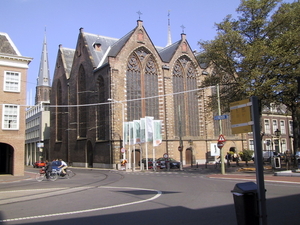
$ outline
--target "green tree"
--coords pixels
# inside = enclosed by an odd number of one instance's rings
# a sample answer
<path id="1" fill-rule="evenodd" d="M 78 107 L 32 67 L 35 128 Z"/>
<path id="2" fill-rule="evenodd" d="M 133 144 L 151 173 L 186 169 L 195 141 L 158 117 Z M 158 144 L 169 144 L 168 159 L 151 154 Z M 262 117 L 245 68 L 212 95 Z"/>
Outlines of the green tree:
<path id="1" fill-rule="evenodd" d="M 219 84 L 222 86 L 220 93 L 223 103 L 227 103 L 240 100 L 252 96 L 256 96 L 260 99 L 262 104 L 266 106 L 271 103 L 284 104 L 288 107 L 292 114 L 294 129 L 294 149 L 300 147 L 299 116 L 299 94 L 297 91 L 300 73 L 299 68 L 300 59 L 299 54 L 300 40 L 299 36 L 300 12 L 300 2 L 289 3 L 280 4 L 281 0 L 242 0 L 240 6 L 236 9 L 240 15 L 237 19 L 233 19 L 229 14 L 221 23 L 216 24 L 217 30 L 217 35 L 215 39 L 210 41 L 200 41 L 201 54 L 199 56 L 199 61 L 207 63 L 211 71 L 210 75 L 206 77 L 202 85 L 204 87 Z M 212 108 L 215 101 L 212 101 Z M 228 110 L 228 107 L 223 110 Z"/>

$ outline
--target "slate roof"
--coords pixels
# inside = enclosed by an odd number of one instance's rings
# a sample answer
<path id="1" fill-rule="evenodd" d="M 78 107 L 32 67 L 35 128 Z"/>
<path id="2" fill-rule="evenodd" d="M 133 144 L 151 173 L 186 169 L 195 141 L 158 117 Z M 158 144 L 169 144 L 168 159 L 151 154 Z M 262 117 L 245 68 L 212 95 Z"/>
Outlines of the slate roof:
<path id="1" fill-rule="evenodd" d="M 117 56 L 117 55 L 124 46 L 136 29 L 135 27 L 134 29 L 127 33 L 126 35 L 119 39 L 115 38 L 107 37 L 83 32 L 83 35 L 87 43 L 90 52 L 94 61 L 94 67 L 97 68 L 101 67 L 103 65 L 108 62 L 108 58 L 109 56 L 113 57 Z M 170 62 L 173 56 L 180 45 L 182 41 L 183 40 L 180 40 L 166 47 L 161 47 L 155 46 L 155 47 L 159 54 L 163 62 Z M 101 51 L 96 51 L 93 46 L 94 43 L 100 43 L 101 45 Z"/>
<path id="2" fill-rule="evenodd" d="M 97 35 L 84 32 L 84 36 L 91 54 L 94 61 L 95 67 L 98 67 L 99 64 L 105 55 L 108 49 L 110 49 L 113 44 L 119 40 L 115 38 L 114 38 Z M 96 51 L 93 46 L 94 44 L 95 43 L 100 43 L 101 45 L 101 51 Z"/>
<path id="3" fill-rule="evenodd" d="M 72 66 L 73 62 L 74 55 L 75 53 L 75 49 L 66 48 L 62 47 L 60 47 L 61 55 L 63 62 L 66 74 L 66 78 L 69 79 Z"/>
<path id="4" fill-rule="evenodd" d="M 4 33 L 0 33 L 0 53 L 4 54 L 8 54 L 13 55 L 20 56 L 20 54 L 16 47 L 15 47 L 14 43 L 13 43 L 8 35 L 9 34 Z"/>
<path id="5" fill-rule="evenodd" d="M 116 56 L 122 48 L 126 43 L 133 33 L 135 29 L 132 30 L 116 42 L 115 42 L 110 51 L 108 55 L 109 56 Z"/>
<path id="6" fill-rule="evenodd" d="M 159 51 L 159 53 L 161 57 L 163 62 L 170 62 L 170 61 L 172 58 L 175 52 L 179 46 L 181 42 L 181 41 L 181 40 L 174 43 L 173 44 L 166 47 Z"/>

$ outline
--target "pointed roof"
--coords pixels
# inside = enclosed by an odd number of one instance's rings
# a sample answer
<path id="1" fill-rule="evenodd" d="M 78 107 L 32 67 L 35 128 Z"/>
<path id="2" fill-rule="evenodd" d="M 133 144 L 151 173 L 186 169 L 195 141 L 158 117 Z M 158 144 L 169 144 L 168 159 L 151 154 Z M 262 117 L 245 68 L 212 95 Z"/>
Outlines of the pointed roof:
<path id="1" fill-rule="evenodd" d="M 110 51 L 108 55 L 109 56 L 115 57 L 120 51 L 125 44 L 134 32 L 135 29 L 132 30 L 116 42 L 115 42 Z"/>
<path id="2" fill-rule="evenodd" d="M 159 51 L 159 53 L 161 57 L 163 62 L 168 62 L 166 63 L 170 62 L 170 61 L 178 48 L 180 45 L 181 41 L 182 40 L 178 41 L 173 44 L 166 47 Z"/>
<path id="3" fill-rule="evenodd" d="M 138 25 L 124 36 L 120 39 L 102 36 L 83 32 L 83 28 L 79 29 L 84 38 L 89 51 L 91 55 L 91 59 L 95 69 L 97 69 L 108 62 L 108 57 L 116 57 L 131 37 L 136 30 L 137 29 L 142 27 L 142 21 L 138 20 Z M 154 46 L 156 50 L 161 58 L 163 62 L 169 63 L 179 47 L 183 41 L 187 42 L 185 36 L 185 34 L 181 34 L 181 39 L 174 43 L 165 47 Z M 94 47 L 98 44 L 98 48 Z M 143 30 L 147 33 L 145 29 Z M 190 45 L 187 43 L 188 47 Z"/>
<path id="4" fill-rule="evenodd" d="M 107 51 L 109 51 L 111 47 L 114 43 L 118 41 L 118 39 L 109 37 L 102 36 L 94 34 L 88 33 L 81 31 L 85 40 L 86 43 L 89 51 L 92 57 L 92 58 L 94 65 L 95 68 L 99 67 L 99 63 L 107 56 Z M 97 45 L 99 45 L 99 48 L 97 48 Z"/>
<path id="5" fill-rule="evenodd" d="M 37 86 L 46 86 L 50 87 L 51 85 L 50 78 L 49 65 L 48 58 L 47 45 L 46 38 L 46 34 L 45 32 L 44 38 L 41 57 L 40 63 L 39 72 L 37 80 Z"/>
<path id="6" fill-rule="evenodd" d="M 62 63 L 63 63 L 63 67 L 65 71 L 66 78 L 69 79 L 72 66 L 75 52 L 75 49 L 73 49 L 62 47 L 62 45 L 59 45 L 59 49 L 61 53 Z"/>
<path id="7" fill-rule="evenodd" d="M 0 31 L 0 53 L 4 54 L 8 54 L 12 55 L 21 56 L 20 52 L 18 50 L 12 41 L 7 33 L 1 33 Z"/>

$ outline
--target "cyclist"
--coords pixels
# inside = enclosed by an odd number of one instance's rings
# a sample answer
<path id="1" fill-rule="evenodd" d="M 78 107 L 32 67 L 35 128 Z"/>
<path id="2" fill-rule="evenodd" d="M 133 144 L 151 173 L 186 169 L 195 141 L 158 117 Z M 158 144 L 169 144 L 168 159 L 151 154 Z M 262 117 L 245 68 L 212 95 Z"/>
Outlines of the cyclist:
<path id="1" fill-rule="evenodd" d="M 48 160 L 45 161 L 46 163 L 45 169 L 46 175 L 47 180 L 49 177 L 49 175 L 52 171 L 52 162 L 49 162 Z"/>
<path id="2" fill-rule="evenodd" d="M 66 174 L 65 169 L 68 167 L 66 162 L 65 162 L 61 159 L 60 158 L 61 165 L 57 168 L 61 168 L 62 174 L 66 175 L 64 174 Z"/>

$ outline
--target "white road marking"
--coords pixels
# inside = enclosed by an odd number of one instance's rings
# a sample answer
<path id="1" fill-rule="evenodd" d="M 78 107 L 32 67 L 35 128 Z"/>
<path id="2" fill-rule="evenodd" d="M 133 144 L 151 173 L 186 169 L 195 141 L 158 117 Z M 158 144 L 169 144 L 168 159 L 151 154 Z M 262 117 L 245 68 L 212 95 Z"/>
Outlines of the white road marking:
<path id="1" fill-rule="evenodd" d="M 21 220 L 37 219 L 51 217 L 57 216 L 70 215 L 84 213 L 98 211 L 115 208 L 127 206 L 137 204 L 148 202 L 153 200 L 161 196 L 162 194 L 162 192 L 158 190 L 152 189 L 135 188 L 131 187 L 116 187 L 102 186 L 104 187 L 99 187 L 97 188 L 116 189 L 124 189 L 139 190 L 156 192 L 156 193 L 153 197 L 146 199 L 132 202 L 114 205 L 103 207 L 90 209 L 82 210 L 67 212 L 58 213 L 42 215 L 25 217 L 20 218 L 16 218 L 0 220 L 0 223 L 3 222 L 22 221 Z M 88 189 L 86 186 L 84 189 Z"/>

